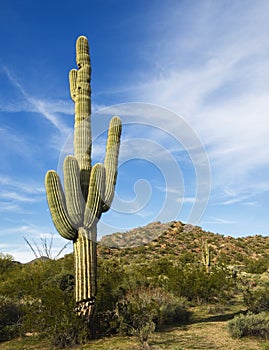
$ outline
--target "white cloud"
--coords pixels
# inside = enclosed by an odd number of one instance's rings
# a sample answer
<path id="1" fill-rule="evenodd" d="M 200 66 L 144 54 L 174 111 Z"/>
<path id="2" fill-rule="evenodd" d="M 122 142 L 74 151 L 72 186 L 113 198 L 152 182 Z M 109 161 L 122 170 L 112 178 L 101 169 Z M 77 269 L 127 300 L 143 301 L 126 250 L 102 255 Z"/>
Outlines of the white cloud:
<path id="1" fill-rule="evenodd" d="M 180 203 L 189 203 L 193 204 L 199 201 L 200 201 L 200 199 L 195 197 L 184 197 L 180 198 L 177 198 L 176 201 Z"/>
<path id="2" fill-rule="evenodd" d="M 28 210 L 27 204 L 31 204 L 37 202 L 41 202 L 44 198 L 44 194 L 45 190 L 44 187 L 40 187 L 40 185 L 33 182 L 31 183 L 19 181 L 13 178 L 8 176 L 0 175 L 0 183 L 1 187 L 0 196 L 0 213 L 6 213 L 29 214 L 32 212 Z"/>
<path id="3" fill-rule="evenodd" d="M 212 218 L 208 218 L 210 219 L 208 220 L 203 221 L 203 224 L 236 224 L 236 221 L 234 221 L 227 219 L 216 217 L 210 217 Z"/>
<path id="4" fill-rule="evenodd" d="M 24 225 L 14 226 L 9 228 L 5 228 L 1 231 L 1 235 L 13 235 L 18 234 L 21 236 L 27 234 L 31 236 L 36 238 L 45 235 L 49 235 L 50 233 L 48 228 L 40 227 L 37 226 L 32 224 L 22 224 Z"/>
<path id="5" fill-rule="evenodd" d="M 269 183 L 266 181 L 257 182 L 253 181 L 254 182 L 248 184 L 242 183 L 241 186 L 234 188 L 234 186 L 228 186 L 218 189 L 218 194 L 212 201 L 214 205 L 224 205 L 239 204 L 251 206 L 258 206 L 257 197 L 261 194 L 269 193 Z"/>
<path id="6" fill-rule="evenodd" d="M 14 130 L 11 131 L 7 128 L 1 128 L 0 131 L 0 137 L 1 147 L 3 150 L 1 157 L 2 160 L 6 158 L 9 154 L 13 152 L 21 156 L 28 158 L 29 154 L 31 154 L 31 148 L 29 144 L 22 135 L 18 135 Z"/>
<path id="7" fill-rule="evenodd" d="M 12 203 L 0 202 L 0 213 L 4 212 L 21 213 L 25 213 L 25 210 L 22 208 L 17 204 Z"/>
<path id="8" fill-rule="evenodd" d="M 31 203 L 35 202 L 39 200 L 38 198 L 34 198 L 33 196 L 27 196 L 19 194 L 20 193 L 12 192 L 11 192 L 4 191 L 0 192 L 0 200 L 9 200 L 19 202 L 26 202 Z"/>
<path id="9" fill-rule="evenodd" d="M 174 14 L 178 10 L 172 9 L 168 30 L 158 33 L 157 45 L 151 52 L 151 59 L 156 58 L 155 68 L 144 74 L 143 80 L 136 84 L 132 91 L 132 99 L 135 94 L 139 101 L 156 103 L 165 106 L 184 116 L 191 127 L 198 134 L 208 153 L 212 168 L 213 190 L 228 185 L 239 189 L 244 193 L 251 183 L 258 185 L 256 178 L 257 174 L 268 173 L 263 170 L 269 166 L 269 118 L 269 66 L 268 62 L 269 48 L 269 38 L 266 34 L 269 29 L 269 24 L 267 16 L 269 6 L 268 2 L 247 2 L 247 6 L 240 1 L 227 7 L 225 2 L 215 2 L 210 1 L 200 3 L 197 10 L 192 5 L 183 13 L 188 22 L 187 31 L 179 33 L 178 17 Z M 164 125 L 169 122 L 155 115 L 154 124 Z M 194 11 L 199 11 L 199 20 L 194 15 Z M 180 128 L 180 125 L 173 124 L 173 129 Z"/>
<path id="10" fill-rule="evenodd" d="M 23 182 L 17 180 L 9 176 L 1 175 L 0 176 L 0 183 L 2 187 L 7 186 L 11 188 L 15 188 L 15 189 L 26 193 L 33 194 L 40 194 L 45 193 L 45 191 L 44 186 L 41 186 L 32 182 L 31 183 Z"/>
<path id="11" fill-rule="evenodd" d="M 12 74 L 8 68 L 4 66 L 3 70 L 11 83 L 21 94 L 25 100 L 20 105 L 16 103 L 5 106 L 0 109 L 7 111 L 28 111 L 35 112 L 40 114 L 53 125 L 56 127 L 61 134 L 67 135 L 70 133 L 70 129 L 63 123 L 61 119 L 57 114 L 58 113 L 72 114 L 74 108 L 71 103 L 67 103 L 64 101 L 47 101 L 39 99 L 28 93 L 25 89 Z"/>

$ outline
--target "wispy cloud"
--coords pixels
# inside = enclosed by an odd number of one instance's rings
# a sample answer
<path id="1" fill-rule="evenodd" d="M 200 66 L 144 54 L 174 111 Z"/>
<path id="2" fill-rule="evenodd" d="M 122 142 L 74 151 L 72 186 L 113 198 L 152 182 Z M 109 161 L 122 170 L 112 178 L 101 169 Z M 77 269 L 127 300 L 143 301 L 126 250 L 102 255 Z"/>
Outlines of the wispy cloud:
<path id="1" fill-rule="evenodd" d="M 164 193 L 167 193 L 177 195 L 179 194 L 179 188 L 175 186 L 176 187 L 171 187 L 171 186 L 169 187 L 157 185 L 158 186 L 155 186 L 156 189 Z"/>
<path id="2" fill-rule="evenodd" d="M 193 204 L 197 202 L 198 200 L 199 202 L 199 198 L 193 197 L 183 197 L 181 198 L 177 198 L 176 201 L 180 203 L 186 203 Z"/>
<path id="3" fill-rule="evenodd" d="M 32 224 L 23 224 L 25 225 L 13 226 L 15 227 L 6 228 L 0 233 L 2 234 L 6 234 L 11 235 L 19 233 L 21 235 L 29 234 L 30 235 L 34 237 L 38 237 L 44 235 L 49 234 L 49 232 L 46 228 L 37 226 Z"/>
<path id="4" fill-rule="evenodd" d="M 235 188 L 240 187 L 243 195 L 250 182 L 258 183 L 255 179 L 257 175 L 263 173 L 265 178 L 267 172 L 265 167 L 269 167 L 269 125 L 268 121 L 269 109 L 269 72 L 268 67 L 269 39 L 266 34 L 269 29 L 269 24 L 266 14 L 269 9 L 268 2 L 262 1 L 258 3 L 248 2 L 248 6 L 242 6 L 242 2 L 232 3 L 229 7 L 223 2 L 200 2 L 197 9 L 192 6 L 187 7 L 184 16 L 189 20 L 188 31 L 182 33 L 178 33 L 178 20 L 177 16 L 181 11 L 173 8 L 173 12 L 165 14 L 170 18 L 168 29 L 159 33 L 156 47 L 151 50 L 151 60 L 156 59 L 154 69 L 145 72 L 144 76 L 132 91 L 132 98 L 135 94 L 138 101 L 157 103 L 164 106 L 168 106 L 179 114 L 183 115 L 201 139 L 208 153 L 212 167 L 213 189 L 229 184 Z M 199 10 L 199 20 L 195 22 L 193 14 Z M 161 126 L 161 116 L 158 120 Z"/>
<path id="5" fill-rule="evenodd" d="M 30 214 L 27 205 L 44 200 L 44 188 L 39 185 L 32 183 L 22 182 L 7 176 L 1 175 L 0 178 L 1 191 L 0 192 L 0 212 L 11 213 Z"/>
<path id="6" fill-rule="evenodd" d="M 253 206 L 257 206 L 257 197 L 262 194 L 269 193 L 269 184 L 267 180 L 258 182 L 253 181 L 252 183 L 244 184 L 244 183 L 240 186 L 234 188 L 234 186 L 227 186 L 218 189 L 218 194 L 216 198 L 215 195 L 212 199 L 212 203 L 215 205 L 223 205 L 225 206 L 235 204 L 239 204 Z"/>
<path id="7" fill-rule="evenodd" d="M 18 202 L 25 202 L 32 203 L 37 201 L 39 199 L 32 196 L 28 196 L 22 195 L 18 193 L 14 192 L 1 191 L 0 194 L 0 201 L 4 199 L 5 200 L 10 200 Z"/>
<path id="8" fill-rule="evenodd" d="M 73 107 L 71 103 L 67 103 L 64 101 L 48 101 L 39 99 L 28 93 L 25 89 L 13 75 L 7 67 L 3 67 L 3 70 L 8 78 L 10 82 L 21 94 L 25 100 L 22 105 L 14 104 L 10 104 L 1 108 L 6 111 L 19 111 L 19 110 L 35 112 L 40 114 L 62 133 L 66 135 L 70 134 L 70 129 L 63 123 L 61 119 L 56 113 L 62 113 L 69 114 L 73 113 Z"/>
<path id="9" fill-rule="evenodd" d="M 25 209 L 24 209 L 17 204 L 18 203 L 13 203 L 1 202 L 0 200 L 0 213 L 4 212 L 15 213 L 25 213 Z"/>
<path id="10" fill-rule="evenodd" d="M 32 182 L 33 183 L 22 182 L 15 179 L 9 176 L 0 175 L 0 183 L 3 189 L 3 186 L 7 186 L 13 188 L 14 188 L 23 192 L 31 194 L 40 194 L 45 192 L 44 186 L 41 186 Z"/>
<path id="11" fill-rule="evenodd" d="M 248 199 L 254 196 L 252 195 L 254 194 L 244 194 L 246 195 L 239 194 L 241 195 L 234 196 L 231 198 L 223 201 L 217 204 L 220 205 L 228 205 L 242 203 L 244 204 L 246 199 Z"/>
<path id="12" fill-rule="evenodd" d="M 230 224 L 234 224 L 237 222 L 232 220 L 216 217 L 210 217 L 212 218 L 208 218 L 210 219 L 208 220 L 203 221 L 203 224 L 228 224 L 226 225 Z"/>
<path id="13" fill-rule="evenodd" d="M 27 158 L 31 154 L 30 149 L 31 151 L 31 148 L 29 144 L 22 135 L 20 135 L 14 130 L 11 131 L 9 128 L 1 128 L 0 131 L 1 148 L 3 149 L 3 153 L 1 155 L 1 159 L 5 158 L 13 152 L 19 155 Z"/>

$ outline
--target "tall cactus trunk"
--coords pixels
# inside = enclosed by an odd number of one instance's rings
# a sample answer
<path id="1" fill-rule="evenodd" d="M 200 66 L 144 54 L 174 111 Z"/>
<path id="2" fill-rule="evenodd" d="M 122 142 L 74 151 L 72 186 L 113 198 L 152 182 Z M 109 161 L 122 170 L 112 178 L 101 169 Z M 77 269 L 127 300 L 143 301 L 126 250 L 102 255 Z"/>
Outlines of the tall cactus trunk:
<path id="1" fill-rule="evenodd" d="M 109 209 L 113 199 L 116 181 L 121 131 L 121 119 L 116 116 L 111 119 L 109 127 L 104 164 L 95 164 L 92 168 L 91 159 L 91 89 L 90 85 L 91 71 L 88 40 L 82 35 L 76 42 L 76 58 L 78 69 L 72 69 L 69 74 L 70 91 L 71 97 L 75 104 L 74 147 L 74 156 L 67 156 L 64 162 L 64 192 L 57 172 L 51 170 L 47 172 L 45 181 L 48 204 L 54 225 L 62 237 L 73 241 L 74 247 L 75 277 L 75 296 L 77 315 L 84 315 L 91 325 L 95 309 L 95 301 L 97 290 L 97 255 L 96 251 L 97 223 L 103 213 Z"/>
<path id="2" fill-rule="evenodd" d="M 76 311 L 79 316 L 84 316 L 87 320 L 93 317 L 95 310 L 95 298 L 97 290 L 97 266 L 96 243 L 96 235 L 97 231 L 96 226 L 92 227 L 90 233 L 82 227 L 78 229 L 78 237 L 74 244 L 75 279 L 76 282 L 75 289 Z"/>
<path id="3" fill-rule="evenodd" d="M 202 262 L 206 269 L 206 272 L 209 273 L 210 273 L 211 263 L 211 258 L 210 249 L 208 244 L 206 240 L 205 242 L 203 242 L 201 249 L 202 258 Z"/>

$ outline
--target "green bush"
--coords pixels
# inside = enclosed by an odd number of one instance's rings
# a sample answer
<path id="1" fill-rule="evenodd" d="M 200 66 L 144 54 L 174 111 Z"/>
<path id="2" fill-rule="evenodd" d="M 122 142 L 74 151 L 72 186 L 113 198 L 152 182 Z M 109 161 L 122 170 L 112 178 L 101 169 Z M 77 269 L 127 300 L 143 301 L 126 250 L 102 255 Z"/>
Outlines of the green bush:
<path id="1" fill-rule="evenodd" d="M 12 339 L 19 335 L 20 329 L 20 322 L 22 313 L 21 312 L 20 307 L 9 298 L 2 296 L 0 296 L 0 342 Z"/>
<path id="2" fill-rule="evenodd" d="M 51 340 L 52 345 L 62 348 L 77 344 L 81 344 L 85 342 L 89 339 L 90 335 L 88 327 L 82 319 L 77 317 L 74 311 L 75 307 L 75 304 L 73 300 L 73 292 L 65 292 L 58 288 L 47 287 L 41 290 L 40 293 L 39 298 L 35 299 L 27 299 L 24 304 L 24 314 L 22 328 L 24 332 L 36 332 L 42 334 Z"/>
<path id="3" fill-rule="evenodd" d="M 141 345 L 141 349 L 149 349 L 148 340 L 149 336 L 155 331 L 155 329 L 173 322 L 184 322 L 188 319 L 189 315 L 188 311 L 186 309 L 186 300 L 182 298 L 178 298 L 171 294 L 164 291 L 160 288 L 154 288 L 142 287 L 135 290 L 130 290 L 122 300 L 117 303 L 116 314 L 118 316 L 119 326 L 119 331 L 124 334 L 129 335 L 134 335 L 138 337 Z"/>
<path id="4" fill-rule="evenodd" d="M 87 326 L 82 319 L 78 318 L 74 311 L 75 308 L 73 284 L 74 285 L 72 270 L 68 268 L 65 260 L 53 261 L 38 261 L 34 263 L 21 266 L 19 273 L 15 274 L 11 273 L 6 280 L 0 283 L 0 294 L 8 296 L 14 300 L 20 301 L 22 313 L 20 328 L 20 332 L 23 334 L 28 332 L 33 333 L 35 332 L 51 340 L 51 343 L 59 348 L 82 343 L 86 341 L 90 335 Z"/>
<path id="5" fill-rule="evenodd" d="M 210 273 L 207 273 L 204 267 L 200 264 L 187 262 L 191 255 L 192 254 L 186 254 L 176 258 L 172 261 L 166 258 L 166 257 L 158 259 L 149 264 L 140 271 L 137 269 L 140 273 L 139 279 L 147 279 L 151 287 L 160 287 L 177 296 L 182 296 L 195 303 L 199 303 L 215 301 L 224 302 L 230 299 L 231 294 L 233 294 L 236 287 L 236 280 L 225 266 L 221 265 L 212 266 Z"/>
<path id="6" fill-rule="evenodd" d="M 118 316 L 120 325 L 120 331 L 126 334 L 139 334 L 147 329 L 152 332 L 156 328 L 160 328 L 161 326 L 170 324 L 174 322 L 183 323 L 187 321 L 189 317 L 189 313 L 186 308 L 186 299 L 175 297 L 173 294 L 166 292 L 160 288 L 150 288 L 142 287 L 138 289 L 129 291 L 123 299 L 117 303 L 116 312 Z"/>
<path id="7" fill-rule="evenodd" d="M 218 301 L 223 302 L 229 299 L 235 286 L 235 282 L 230 273 L 225 267 L 219 266 L 213 267 L 210 273 L 206 272 L 203 266 L 188 265 L 181 267 L 176 267 L 168 272 L 169 283 L 168 284 L 168 290 L 175 294 L 175 295 L 182 296 L 193 302 L 200 304 L 204 302 Z"/>
<path id="8" fill-rule="evenodd" d="M 97 298 L 97 307 L 99 312 L 105 312 L 109 310 L 111 311 L 115 309 L 118 300 L 123 297 L 125 289 L 127 288 L 126 276 L 122 266 L 119 262 L 113 259 L 109 261 L 101 260 L 101 258 L 98 262 L 98 278 L 97 282 L 98 284 L 97 291 L 98 289 Z"/>
<path id="9" fill-rule="evenodd" d="M 261 274 L 267 271 L 268 266 L 269 262 L 269 258 L 268 255 L 265 255 L 257 260 L 251 259 L 244 259 L 245 269 L 246 272 L 253 274 Z"/>
<path id="10" fill-rule="evenodd" d="M 259 288 L 253 290 L 247 289 L 243 292 L 245 305 L 248 307 L 248 310 L 254 313 L 259 313 L 263 311 L 269 311 L 269 289 L 267 288 L 263 288 L 259 287 Z"/>
<path id="11" fill-rule="evenodd" d="M 267 339 L 269 338 L 269 313 L 263 312 L 259 314 L 254 314 L 250 313 L 246 315 L 241 315 L 237 316 L 228 323 L 228 328 L 230 333 L 232 337 L 236 338 L 240 338 L 246 336 L 254 336 Z"/>

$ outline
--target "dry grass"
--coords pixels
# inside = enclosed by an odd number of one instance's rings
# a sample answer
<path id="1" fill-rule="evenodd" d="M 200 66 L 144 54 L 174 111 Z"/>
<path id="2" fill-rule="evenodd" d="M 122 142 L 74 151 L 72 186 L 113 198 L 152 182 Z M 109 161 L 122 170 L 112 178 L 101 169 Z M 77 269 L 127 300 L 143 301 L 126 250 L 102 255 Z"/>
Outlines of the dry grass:
<path id="1" fill-rule="evenodd" d="M 178 327 L 172 327 L 161 332 L 157 332 L 152 335 L 149 341 L 152 350 L 208 350 L 212 349 L 219 350 L 269 350 L 269 344 L 268 342 L 253 338 L 234 339 L 228 334 L 227 325 L 228 320 L 232 318 L 234 314 L 238 313 L 241 309 L 239 304 L 235 305 L 231 303 L 229 307 L 203 306 L 192 308 L 193 315 L 192 319 L 192 323 L 185 326 Z M 127 337 L 113 336 L 92 341 L 86 345 L 73 347 L 72 350 L 126 350 L 138 350 L 140 349 L 138 340 L 134 337 Z M 41 340 L 35 336 L 18 339 L 3 343 L 1 343 L 1 350 L 52 350 L 53 348 L 47 340 Z"/>
<path id="2" fill-rule="evenodd" d="M 256 339 L 251 339 L 247 338 L 241 339 L 232 339 L 227 330 L 227 321 L 218 322 L 210 322 L 196 323 L 188 326 L 184 329 L 180 328 L 174 328 L 169 332 L 161 333 L 157 333 L 152 341 L 153 349 L 182 350 L 207 350 L 211 349 L 226 350 L 260 350 L 264 349 L 264 343 Z"/>

